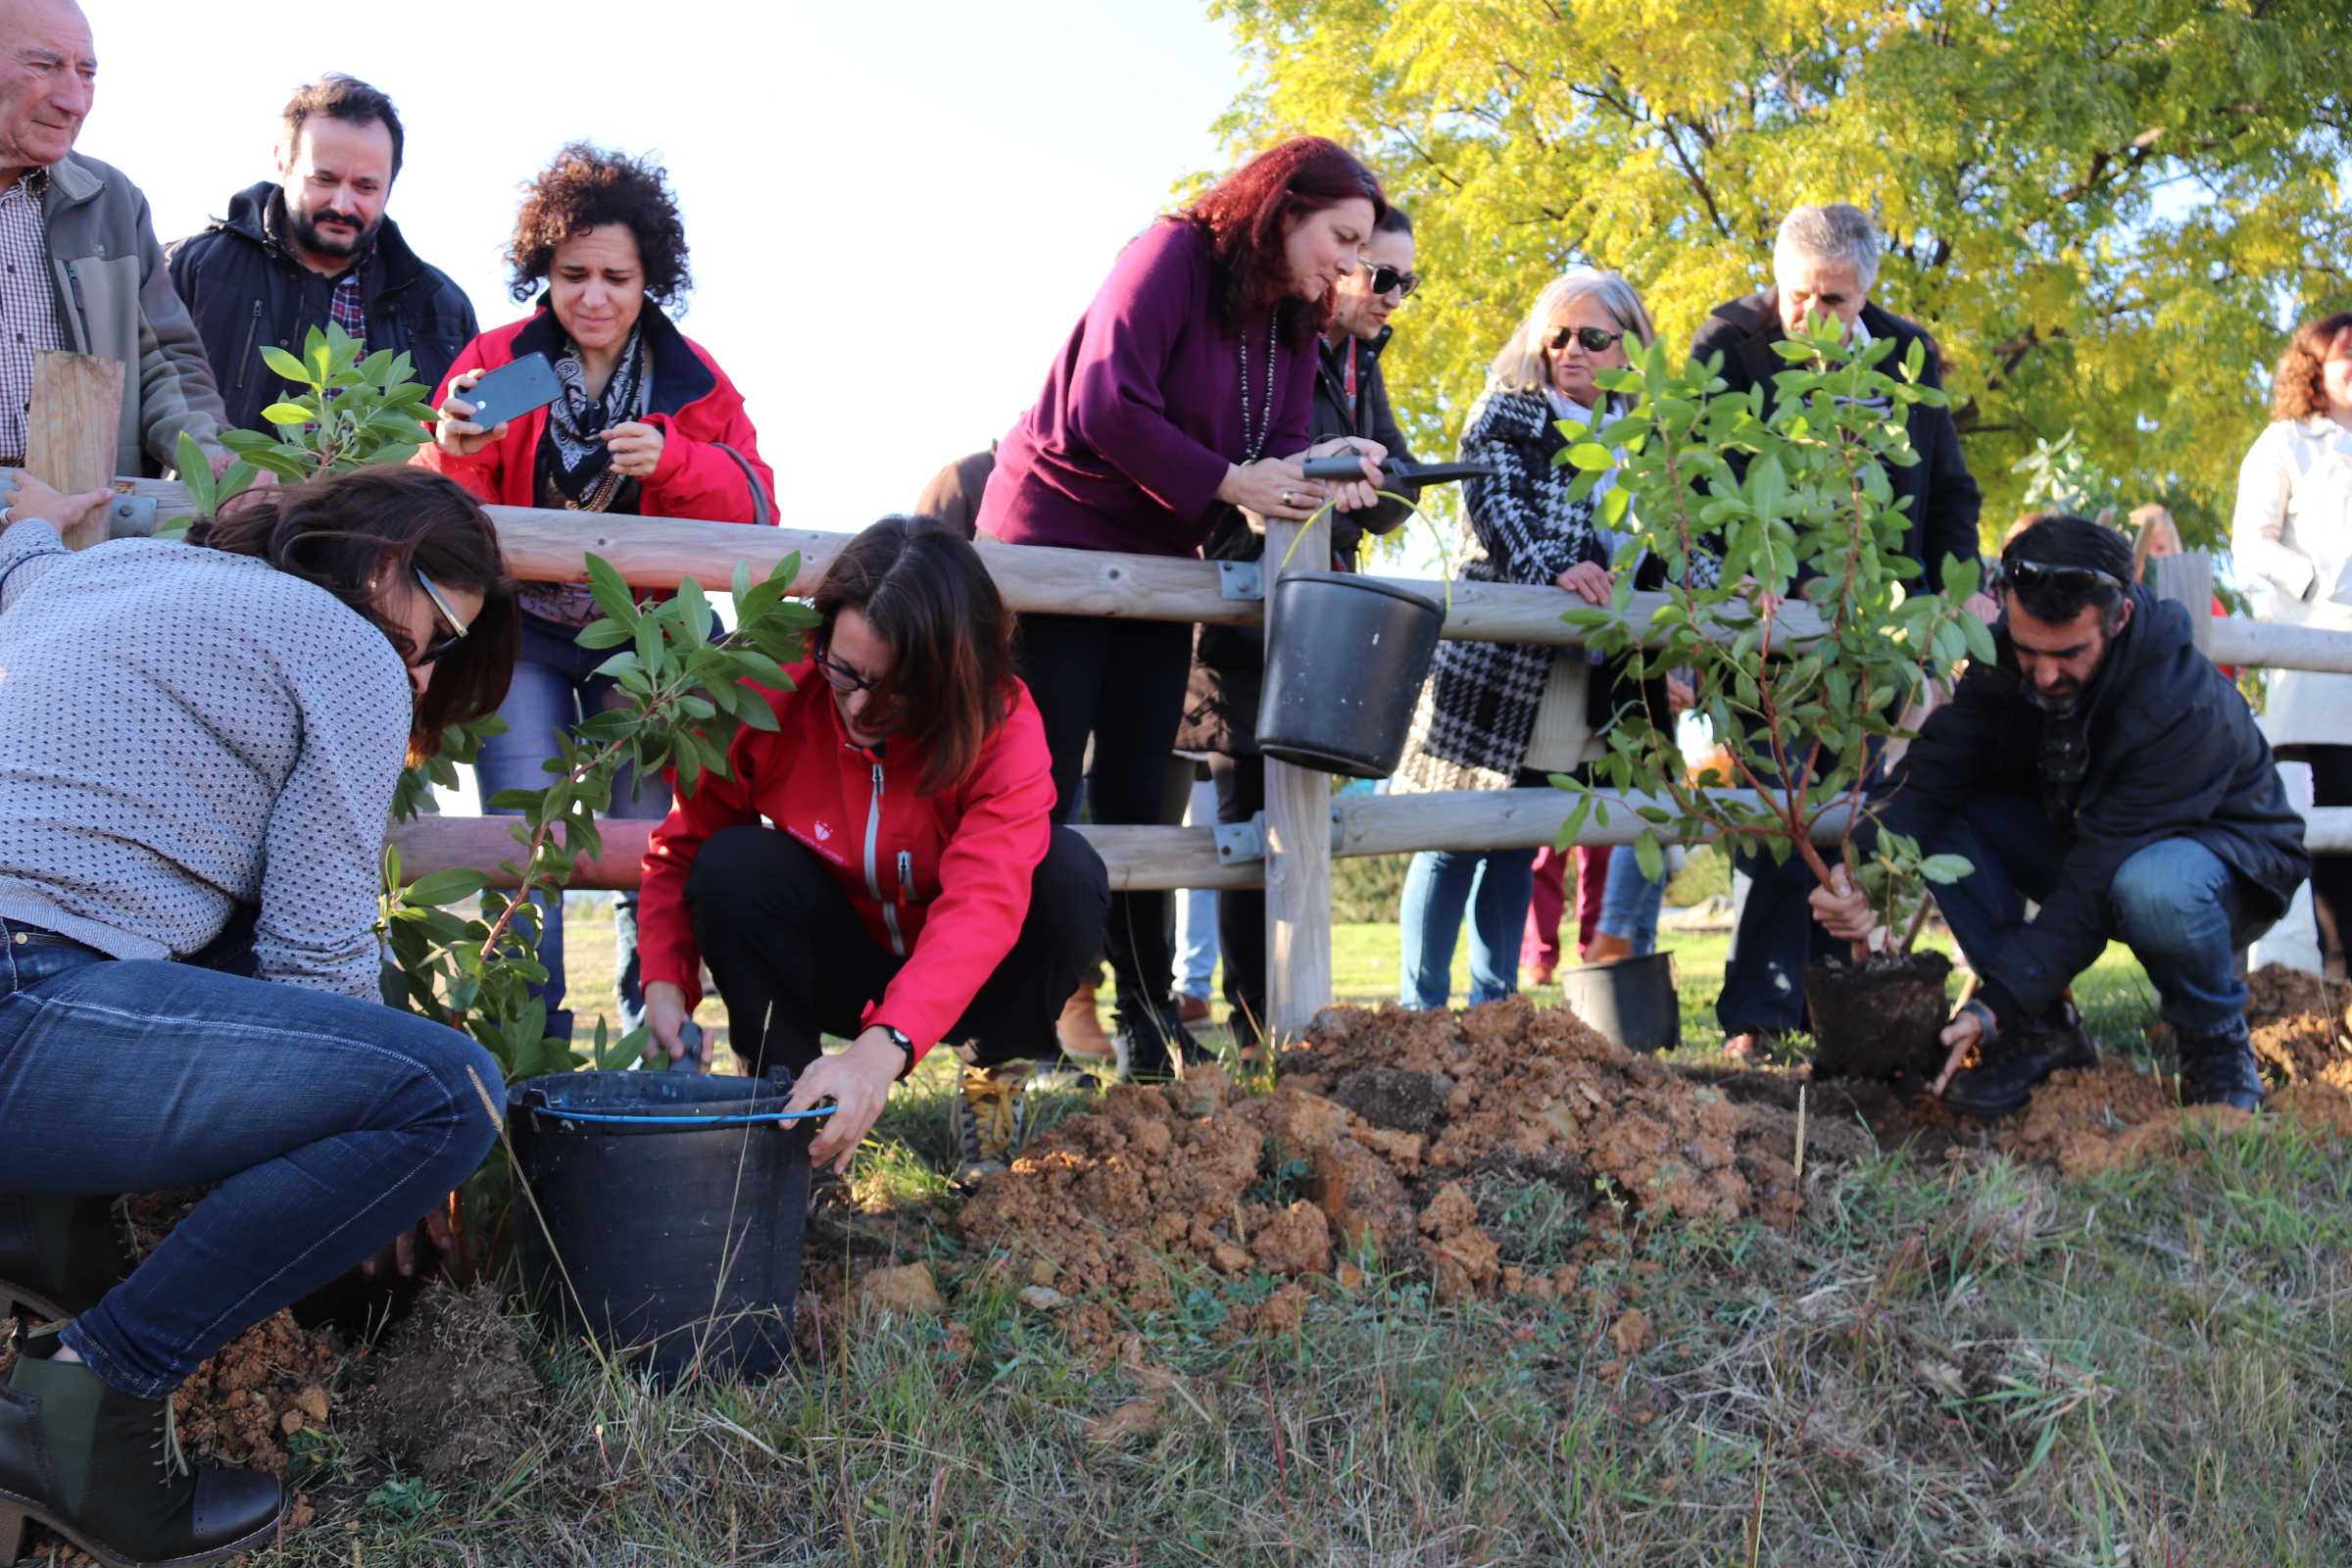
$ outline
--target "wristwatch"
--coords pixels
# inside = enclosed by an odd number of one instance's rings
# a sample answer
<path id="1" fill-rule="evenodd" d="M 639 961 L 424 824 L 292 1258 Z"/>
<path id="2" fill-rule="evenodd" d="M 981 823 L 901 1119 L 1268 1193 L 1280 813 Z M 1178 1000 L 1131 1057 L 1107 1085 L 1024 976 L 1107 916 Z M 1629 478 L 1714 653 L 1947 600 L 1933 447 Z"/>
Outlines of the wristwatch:
<path id="1" fill-rule="evenodd" d="M 915 1062 L 915 1050 L 910 1038 L 903 1031 L 885 1022 L 872 1026 L 881 1029 L 902 1051 L 906 1058 L 905 1064 L 897 1075 L 897 1080 L 904 1081 L 910 1072 Z"/>

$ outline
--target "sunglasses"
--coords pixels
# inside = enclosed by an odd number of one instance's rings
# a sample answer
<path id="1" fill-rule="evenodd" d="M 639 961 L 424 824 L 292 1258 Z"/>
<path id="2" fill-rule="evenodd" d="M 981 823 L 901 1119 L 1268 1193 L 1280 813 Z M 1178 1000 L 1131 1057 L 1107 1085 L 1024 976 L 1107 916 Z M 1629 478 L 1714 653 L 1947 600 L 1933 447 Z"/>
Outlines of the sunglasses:
<path id="1" fill-rule="evenodd" d="M 1556 353 L 1566 348 L 1572 340 L 1578 343 L 1589 353 L 1597 354 L 1605 352 L 1620 342 L 1626 335 L 1623 331 L 1613 332 L 1594 327 L 1571 327 L 1563 326 L 1554 331 L 1547 342 L 1549 350 Z"/>
<path id="2" fill-rule="evenodd" d="M 2078 565 L 2057 565 L 2020 559 L 1999 561 L 1996 564 L 1989 587 L 2036 587 L 2046 585 L 2063 592 L 2080 592 L 2101 585 L 2121 591 L 2125 586 L 2121 579 L 2101 569 Z"/>
<path id="3" fill-rule="evenodd" d="M 437 617 L 449 628 L 448 634 L 429 641 L 413 663 L 418 667 L 429 665 L 459 646 L 470 630 L 467 621 L 459 614 L 440 589 L 421 568 L 416 568 L 414 573 L 436 609 Z"/>
<path id="4" fill-rule="evenodd" d="M 1417 272 L 1401 271 L 1396 268 L 1361 262 L 1358 270 L 1368 270 L 1371 274 L 1370 293 L 1383 296 L 1395 292 L 1401 298 L 1409 297 L 1423 280 Z"/>

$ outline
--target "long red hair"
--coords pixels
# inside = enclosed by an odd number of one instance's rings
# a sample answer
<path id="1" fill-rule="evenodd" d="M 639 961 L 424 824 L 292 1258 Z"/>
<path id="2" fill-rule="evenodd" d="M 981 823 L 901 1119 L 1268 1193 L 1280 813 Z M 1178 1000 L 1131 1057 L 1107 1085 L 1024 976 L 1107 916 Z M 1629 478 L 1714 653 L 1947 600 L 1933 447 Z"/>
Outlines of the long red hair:
<path id="1" fill-rule="evenodd" d="M 1286 334 L 1298 340 L 1327 324 L 1334 303 L 1332 292 L 1312 305 L 1293 298 L 1284 248 L 1291 231 L 1308 215 L 1355 198 L 1370 202 L 1376 225 L 1390 209 L 1377 176 L 1358 157 L 1335 141 L 1320 136 L 1299 136 L 1277 145 L 1221 178 L 1177 216 L 1200 229 L 1209 240 L 1221 295 L 1221 314 L 1228 328 L 1238 329 L 1249 318 L 1271 308 L 1283 313 Z"/>

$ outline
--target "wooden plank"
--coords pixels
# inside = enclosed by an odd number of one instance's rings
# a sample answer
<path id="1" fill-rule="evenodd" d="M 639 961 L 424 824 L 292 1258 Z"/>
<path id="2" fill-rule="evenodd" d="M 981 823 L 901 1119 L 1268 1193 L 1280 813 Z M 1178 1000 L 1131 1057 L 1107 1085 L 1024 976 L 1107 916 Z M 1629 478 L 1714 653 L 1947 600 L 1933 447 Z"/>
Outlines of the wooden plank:
<path id="1" fill-rule="evenodd" d="M 1331 791 L 1329 774 L 1268 758 L 1265 762 L 1267 1031 L 1276 1040 L 1298 1040 L 1315 1014 L 1331 1004 L 1333 985 L 1331 943 Z M 1273 614 L 1275 580 L 1286 568 L 1292 572 L 1330 569 L 1329 517 L 1320 516 L 1306 525 L 1264 518 L 1268 658 L 1276 631 Z"/>
<path id="2" fill-rule="evenodd" d="M 2180 604 L 2189 616 L 2193 639 L 2199 651 L 2210 654 L 2213 636 L 2211 562 L 2208 557 L 2200 552 L 2152 559 L 2147 563 L 2149 586 L 2159 600 Z"/>
<path id="3" fill-rule="evenodd" d="M 2352 674 L 2352 633 L 2308 626 L 2278 624 L 2232 616 L 2212 618 L 2207 653 L 2219 664 L 2235 667 L 2258 667 Z"/>
<path id="4" fill-rule="evenodd" d="M 57 351 L 35 353 L 26 430 L 25 470 L 68 496 L 112 487 L 125 369 L 122 361 Z M 103 508 L 86 522 L 62 536 L 69 548 L 80 550 L 108 538 L 109 514 Z"/>

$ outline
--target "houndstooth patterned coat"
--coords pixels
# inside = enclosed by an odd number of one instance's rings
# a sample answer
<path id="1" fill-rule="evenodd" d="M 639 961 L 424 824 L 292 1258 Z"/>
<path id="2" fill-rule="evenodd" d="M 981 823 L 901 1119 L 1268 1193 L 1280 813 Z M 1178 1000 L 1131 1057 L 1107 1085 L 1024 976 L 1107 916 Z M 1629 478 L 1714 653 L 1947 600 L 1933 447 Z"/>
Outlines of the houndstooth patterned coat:
<path id="1" fill-rule="evenodd" d="M 1593 502 L 1569 499 L 1579 469 L 1551 462 L 1564 443 L 1546 395 L 1489 389 L 1472 408 L 1459 446 L 1460 460 L 1493 465 L 1498 475 L 1463 482 L 1462 580 L 1547 586 L 1576 563 L 1610 563 L 1612 543 L 1595 521 Z M 1391 788 L 1403 792 L 1509 788 L 1525 757 L 1553 661 L 1563 650 L 1550 646 L 1442 641 L 1431 677 L 1422 691 L 1405 758 Z M 1592 718 L 1596 729 L 1624 703 L 1642 700 L 1637 687 L 1597 677 L 1592 683 Z M 1637 585 L 1647 589 L 1663 581 L 1662 565 L 1652 558 L 1638 568 Z"/>

